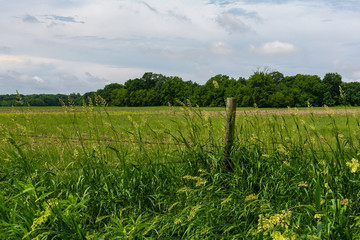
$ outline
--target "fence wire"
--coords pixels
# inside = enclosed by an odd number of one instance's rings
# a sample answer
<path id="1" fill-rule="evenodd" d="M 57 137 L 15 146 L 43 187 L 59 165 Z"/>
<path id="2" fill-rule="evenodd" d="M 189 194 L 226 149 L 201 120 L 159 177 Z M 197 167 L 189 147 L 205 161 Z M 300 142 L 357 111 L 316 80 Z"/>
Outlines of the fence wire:
<path id="1" fill-rule="evenodd" d="M 76 142 L 86 141 L 101 142 L 113 142 L 118 143 L 141 144 L 152 145 L 185 146 L 187 145 L 192 146 L 196 146 L 207 147 L 214 148 L 212 147 L 220 148 L 224 145 L 209 144 L 205 145 L 194 144 L 190 142 L 185 143 L 185 142 L 162 142 L 140 141 L 134 141 L 127 139 L 111 139 L 99 138 L 95 139 L 91 138 L 83 138 L 65 137 L 61 137 L 41 135 L 14 134 L 14 136 L 31 138 L 40 139 L 51 139 L 64 141 L 68 140 Z M 261 150 L 272 151 L 280 150 L 277 148 L 269 148 L 263 146 L 270 145 L 278 145 L 286 147 L 292 142 L 267 142 L 266 144 L 262 143 L 263 144 L 250 144 L 246 146 L 254 146 L 259 147 L 260 145 Z M 322 153 L 327 152 L 325 153 L 330 153 L 335 152 L 330 150 L 309 149 L 309 152 Z M 302 151 L 304 150 L 302 147 Z"/>
<path id="2" fill-rule="evenodd" d="M 173 145 L 178 146 L 185 145 L 185 143 L 171 143 L 159 142 L 139 141 L 132 141 L 128 139 L 104 139 L 99 138 L 97 139 L 87 138 L 83 138 L 63 137 L 50 136 L 42 135 L 30 135 L 18 134 L 14 134 L 14 136 L 31 138 L 44 139 L 50 139 L 61 140 L 66 141 L 64 140 L 77 141 L 79 142 L 84 141 L 104 142 L 118 142 L 125 143 L 138 144 L 157 145 Z"/>
<path id="3" fill-rule="evenodd" d="M 98 139 L 89 138 L 62 137 L 42 135 L 15 134 L 12 136 L 23 137 L 38 139 L 52 139 L 60 141 L 75 141 L 79 142 L 83 141 L 106 142 L 110 143 L 111 142 L 125 143 L 136 144 L 157 145 L 180 146 L 185 146 L 187 145 L 191 147 L 196 145 L 196 144 L 180 142 L 176 143 L 164 142 L 138 141 L 134 141 L 127 139 L 113 139 L 97 138 Z M 130 163 L 128 163 L 135 167 L 141 167 L 161 165 L 182 164 L 188 163 L 188 161 L 173 161 L 175 162 L 151 163 L 143 163 L 138 165 Z M 48 169 L 39 169 L 35 171 L 42 172 L 52 172 L 71 171 L 75 171 L 84 170 L 81 167 L 77 168 L 67 167 L 54 170 Z M 255 144 L 250 144 L 245 147 L 258 148 L 263 151 L 270 151 L 272 152 L 279 151 L 279 148 L 270 148 Z M 310 149 L 305 152 L 322 153 L 333 153 L 337 151 L 335 151 L 314 149 Z M 290 144 L 290 142 L 286 143 L 282 142 L 271 142 L 267 145 L 278 145 L 286 147 L 286 144 Z M 220 148 L 224 146 L 218 145 L 213 144 L 211 145 L 201 145 L 201 147 Z M 114 164 L 106 166 L 115 169 L 120 169 L 122 164 Z M 91 167 L 89 170 L 101 169 L 103 167 Z M 304 148 L 300 150 L 304 153 Z"/>

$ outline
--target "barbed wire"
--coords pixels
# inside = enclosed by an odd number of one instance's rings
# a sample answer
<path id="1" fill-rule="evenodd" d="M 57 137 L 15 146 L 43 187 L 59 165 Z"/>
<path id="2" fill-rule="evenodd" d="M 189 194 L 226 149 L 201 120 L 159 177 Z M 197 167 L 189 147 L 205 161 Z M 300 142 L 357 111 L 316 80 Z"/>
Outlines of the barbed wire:
<path id="1" fill-rule="evenodd" d="M 187 161 L 176 161 L 174 162 L 153 163 L 144 163 L 140 164 L 128 163 L 130 165 L 134 167 L 142 167 L 157 166 L 177 164 L 184 164 L 189 162 Z M 84 168 L 82 167 L 64 167 L 66 168 L 52 169 L 36 169 L 37 172 L 50 172 L 55 173 L 53 172 L 70 171 L 75 171 L 84 170 Z M 121 169 L 121 164 L 108 164 L 106 166 L 112 169 Z M 94 170 L 101 169 L 104 167 L 93 167 L 95 166 L 88 168 L 85 169 L 88 170 Z"/>
<path id="2" fill-rule="evenodd" d="M 95 139 L 89 138 L 84 138 L 64 137 L 49 136 L 43 135 L 33 135 L 17 134 L 13 134 L 13 136 L 23 137 L 32 138 L 45 139 L 66 140 L 75 141 L 82 142 L 80 141 L 109 142 L 118 142 L 136 144 L 158 145 L 173 145 L 177 146 L 182 145 L 187 145 L 184 143 L 170 143 L 160 142 L 140 141 L 134 141 L 127 139 L 105 139 L 99 138 Z"/>
<path id="3" fill-rule="evenodd" d="M 166 142 L 137 141 L 133 141 L 128 139 L 111 139 L 99 138 L 95 139 L 91 138 L 85 138 L 63 137 L 40 135 L 14 134 L 12 135 L 14 136 L 31 138 L 42 139 L 51 139 L 60 140 L 67 141 L 65 140 L 76 141 L 86 141 L 109 142 L 116 142 L 136 144 L 159 145 L 188 146 L 197 146 L 215 148 L 213 147 L 221 148 L 224 146 L 214 144 L 208 145 L 197 145 L 192 143 L 176 142 L 172 143 Z M 134 167 L 143 167 L 160 165 L 183 164 L 189 163 L 189 161 L 173 161 L 175 162 L 151 163 L 146 163 L 136 164 L 130 162 L 126 163 Z M 269 151 L 273 152 L 277 151 L 284 152 L 279 148 L 271 148 L 267 147 L 264 143 L 258 145 L 254 144 L 242 145 L 245 147 L 254 148 L 258 148 L 262 151 Z M 66 168 L 54 169 L 38 169 L 35 171 L 42 172 L 48 172 L 71 171 L 76 171 L 83 170 L 83 167 L 72 168 L 67 166 Z M 309 148 L 306 152 L 319 153 L 333 153 L 337 151 L 321 149 L 323 150 Z M 265 144 L 270 145 L 281 145 L 286 148 L 288 148 L 284 145 L 292 144 L 289 142 L 271 142 Z M 122 167 L 121 164 L 111 164 L 106 166 L 115 169 L 119 169 Z M 97 167 L 85 168 L 88 170 L 93 170 L 100 169 L 103 167 Z M 287 151 L 293 150 L 289 148 L 283 150 Z M 304 148 L 300 148 L 302 153 L 304 152 Z M 292 148 L 298 150 L 299 148 Z M 236 140 L 239 142 L 239 139 Z M 237 145 L 241 147 L 241 145 Z"/>
<path id="4" fill-rule="evenodd" d="M 186 142 L 162 142 L 140 141 L 134 141 L 127 139 L 111 139 L 99 138 L 95 139 L 91 138 L 82 138 L 66 137 L 62 137 L 42 135 L 35 135 L 17 134 L 13 134 L 13 136 L 32 138 L 41 139 L 50 139 L 61 140 L 66 141 L 67 140 L 79 142 L 83 141 L 106 142 L 113 142 L 124 143 L 135 144 L 158 145 L 181 146 L 187 146 L 215 147 L 220 148 L 224 145 L 210 144 L 205 144 L 203 145 L 199 144 L 195 144 L 190 142 L 184 143 Z M 270 151 L 275 151 L 280 149 L 278 148 L 269 148 L 264 146 L 275 145 L 279 145 L 288 148 L 288 151 L 292 149 L 288 147 L 291 142 L 266 142 L 268 143 L 254 144 L 253 143 L 246 145 L 248 147 L 253 146 L 260 147 L 261 150 Z M 333 151 L 322 149 L 321 150 L 317 149 L 309 149 L 309 152 L 324 153 L 331 153 L 335 151 Z M 302 152 L 305 148 L 301 148 Z M 238 139 L 237 142 L 241 142 Z M 300 148 L 295 148 L 298 149 Z"/>

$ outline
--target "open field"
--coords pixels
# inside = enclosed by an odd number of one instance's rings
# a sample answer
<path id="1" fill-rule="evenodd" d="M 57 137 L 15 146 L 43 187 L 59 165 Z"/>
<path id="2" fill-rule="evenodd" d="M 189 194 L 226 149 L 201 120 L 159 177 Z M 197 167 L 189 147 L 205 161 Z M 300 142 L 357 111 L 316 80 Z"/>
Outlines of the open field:
<path id="1" fill-rule="evenodd" d="M 343 108 L 259 109 L 250 108 L 238 109 L 236 121 L 236 137 L 231 156 L 234 165 L 233 172 L 225 171 L 222 163 L 225 119 L 225 108 L 160 107 L 120 108 L 94 106 L 76 107 L 69 106 L 60 108 L 0 108 L 0 186 L 0 239 L 236 239 L 360 239 L 359 165 L 360 147 L 360 108 Z"/>

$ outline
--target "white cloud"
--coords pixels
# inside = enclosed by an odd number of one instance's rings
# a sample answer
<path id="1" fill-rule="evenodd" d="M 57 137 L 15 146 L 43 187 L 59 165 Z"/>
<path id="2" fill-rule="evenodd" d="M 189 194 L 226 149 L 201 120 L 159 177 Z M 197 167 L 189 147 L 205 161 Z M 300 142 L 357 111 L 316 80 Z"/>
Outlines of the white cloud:
<path id="1" fill-rule="evenodd" d="M 34 16 L 32 16 L 28 14 L 26 15 L 22 18 L 23 23 L 24 22 L 35 23 L 40 23 L 40 21 Z"/>
<path id="2" fill-rule="evenodd" d="M 8 72 L 1 73 L 2 80 L 8 78 L 9 84 L 16 82 L 14 83 L 24 83 L 22 84 L 31 83 L 40 83 L 44 82 L 42 79 L 36 76 L 33 76 L 33 77 L 26 74 L 21 73 L 16 71 L 10 70 L 6 71 Z"/>
<path id="3" fill-rule="evenodd" d="M 218 24 L 224 28 L 224 29 L 230 33 L 246 33 L 250 31 L 250 27 L 246 25 L 243 21 L 234 15 L 229 13 L 227 13 L 225 12 L 218 16 L 216 20 L 217 20 Z"/>
<path id="4" fill-rule="evenodd" d="M 337 60 L 333 60 L 332 63 L 333 72 L 337 72 L 346 76 L 343 79 L 344 81 L 349 82 L 355 81 L 360 82 L 360 66 L 358 62 L 352 62 Z"/>
<path id="5" fill-rule="evenodd" d="M 359 71 L 355 71 L 353 74 L 353 78 L 354 76 L 353 80 L 359 82 L 360 82 L 360 70 L 357 70 Z"/>
<path id="6" fill-rule="evenodd" d="M 223 42 L 219 42 L 221 41 L 212 43 L 210 48 L 211 52 L 215 53 L 216 54 L 225 55 L 229 55 L 233 53 L 234 53 L 234 49 L 229 45 Z"/>
<path id="7" fill-rule="evenodd" d="M 11 51 L 11 48 L 4 46 L 0 46 L 0 54 L 7 54 L 11 53 L 12 49 Z"/>
<path id="8" fill-rule="evenodd" d="M 35 80 L 35 82 L 42 83 L 45 81 L 41 78 L 37 76 L 35 76 L 34 75 L 33 80 Z"/>
<path id="9" fill-rule="evenodd" d="M 276 41 L 272 41 L 274 42 L 268 42 L 258 47 L 254 46 L 255 45 L 250 45 L 250 51 L 254 52 L 258 54 L 270 55 L 277 54 L 289 54 L 294 53 L 299 51 L 293 44 L 284 42 Z"/>
<path id="10" fill-rule="evenodd" d="M 357 1 L 334 1 L 322 0 L 318 1 L 280 0 L 203 0 L 199 1 L 187 0 L 124 0 L 100 1 L 96 0 L 80 1 L 49 1 L 37 0 L 31 1 L 5 1 L 0 8 L 0 27 L 3 38 L 0 38 L 0 93 L 14 92 L 15 85 L 5 77 L 13 70 L 12 78 L 27 79 L 28 92 L 77 92 L 92 91 L 102 87 L 109 82 L 123 82 L 130 78 L 138 77 L 147 71 L 179 76 L 202 84 L 206 82 L 212 73 L 226 74 L 235 77 L 248 77 L 257 66 L 272 66 L 286 75 L 301 73 L 322 75 L 323 73 L 337 71 L 346 79 L 357 79 L 359 66 L 355 64 L 349 69 L 344 64 L 335 66 L 330 60 L 337 59 L 356 64 L 360 53 L 360 10 Z"/>
<path id="11" fill-rule="evenodd" d="M 147 69 L 121 67 L 87 62 L 67 61 L 55 59 L 36 57 L 23 55 L 19 56 L 11 55 L 0 55 L 0 86 L 3 81 L 2 91 L 6 90 L 11 93 L 18 89 L 23 93 L 28 93 L 29 89 L 35 88 L 40 85 L 50 93 L 63 93 L 80 92 L 82 93 L 96 90 L 102 88 L 108 83 L 113 82 L 124 83 L 126 80 L 141 76 Z"/>
<path id="12" fill-rule="evenodd" d="M 227 11 L 228 13 L 238 16 L 243 16 L 247 18 L 259 19 L 258 13 L 255 11 L 247 11 L 244 9 L 240 7 L 234 7 L 236 8 L 231 8 L 228 10 Z"/>
<path id="13" fill-rule="evenodd" d="M 338 59 L 337 60 L 333 60 L 332 63 L 333 67 L 337 70 L 344 71 L 349 71 L 353 72 L 359 69 L 360 67 L 360 65 L 356 62 L 343 61 Z"/>

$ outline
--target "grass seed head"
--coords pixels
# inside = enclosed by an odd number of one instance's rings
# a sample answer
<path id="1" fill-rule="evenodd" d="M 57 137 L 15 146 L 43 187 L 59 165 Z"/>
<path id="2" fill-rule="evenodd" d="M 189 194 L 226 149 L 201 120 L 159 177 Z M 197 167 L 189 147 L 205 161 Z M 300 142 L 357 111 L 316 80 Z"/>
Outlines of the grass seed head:
<path id="1" fill-rule="evenodd" d="M 190 221 L 195 217 L 196 213 L 200 210 L 201 206 L 202 205 L 199 205 L 192 207 L 192 209 L 191 209 L 188 217 L 187 220 Z"/>

